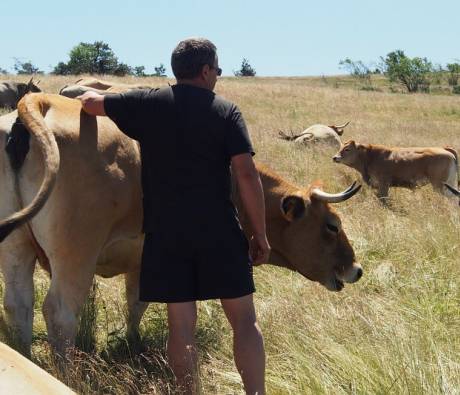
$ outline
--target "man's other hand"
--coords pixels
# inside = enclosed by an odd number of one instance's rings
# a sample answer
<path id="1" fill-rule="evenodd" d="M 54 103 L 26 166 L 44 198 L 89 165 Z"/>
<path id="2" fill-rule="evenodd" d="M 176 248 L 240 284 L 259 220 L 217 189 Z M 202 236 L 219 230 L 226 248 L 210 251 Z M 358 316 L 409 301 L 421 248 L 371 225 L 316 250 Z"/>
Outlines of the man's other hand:
<path id="1" fill-rule="evenodd" d="M 252 263 L 255 267 L 268 261 L 270 250 L 271 249 L 265 234 L 261 235 L 256 235 L 252 236 L 249 243 L 250 245 L 250 255 L 252 259 Z"/>

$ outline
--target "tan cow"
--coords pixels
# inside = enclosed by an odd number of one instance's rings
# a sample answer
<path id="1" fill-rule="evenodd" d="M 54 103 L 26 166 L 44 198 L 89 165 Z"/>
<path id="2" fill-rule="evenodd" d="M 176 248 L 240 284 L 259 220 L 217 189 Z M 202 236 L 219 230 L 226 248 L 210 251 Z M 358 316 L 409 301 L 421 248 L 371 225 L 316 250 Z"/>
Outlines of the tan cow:
<path id="1" fill-rule="evenodd" d="M 26 93 L 31 92 L 39 92 L 42 90 L 37 86 L 40 81 L 34 82 L 32 77 L 28 83 L 24 83 L 12 81 L 0 81 L 0 108 L 5 108 L 16 109 L 17 103 Z"/>
<path id="2" fill-rule="evenodd" d="M 142 216 L 139 149 L 137 143 L 120 132 L 112 121 L 105 117 L 93 117 L 82 112 L 80 102 L 57 95 L 33 94 L 27 96 L 19 103 L 18 114 L 25 127 L 14 121 L 14 114 L 0 119 L 0 141 L 5 147 L 6 133 L 12 129 L 9 147 L 10 157 L 0 156 L 0 168 L 5 177 L 1 177 L 0 216 L 14 214 L 0 224 L 0 257 L 5 283 L 5 309 L 8 322 L 22 340 L 26 350 L 30 348 L 33 306 L 33 287 L 32 276 L 36 257 L 40 255 L 37 245 L 48 256 L 52 274 L 51 285 L 43 306 L 50 342 L 60 353 L 74 344 L 78 314 L 90 287 L 95 273 L 106 277 L 128 272 L 129 330 L 135 334 L 146 304 L 137 301 L 137 280 L 142 242 L 141 228 Z M 268 262 L 294 270 L 334 291 L 340 291 L 345 284 L 357 282 L 362 274 L 362 268 L 356 261 L 354 253 L 342 227 L 340 219 L 327 202 L 337 203 L 353 196 L 360 187 L 352 187 L 340 194 L 326 194 L 317 183 L 307 188 L 300 188 L 287 182 L 263 166 L 259 166 L 266 199 L 267 234 L 273 250 Z M 25 129 L 31 133 L 30 149 L 24 159 L 24 143 Z M 239 206 L 244 227 L 246 222 L 243 210 Z M 27 207 L 18 212 L 22 200 Z M 30 227 L 19 227 L 29 221 Z"/>
<path id="3" fill-rule="evenodd" d="M 280 138 L 285 140 L 292 141 L 298 144 L 303 144 L 307 145 L 314 144 L 322 144 L 333 147 L 339 150 L 342 144 L 340 137 L 343 133 L 344 129 L 350 122 L 349 121 L 344 124 L 339 126 L 333 125 L 328 126 L 319 124 L 313 125 L 303 131 L 299 134 L 294 134 L 288 135 L 280 130 L 279 133 Z"/>
<path id="4" fill-rule="evenodd" d="M 378 198 L 388 198 L 389 187 L 398 187 L 413 188 L 430 183 L 436 190 L 451 197 L 451 193 L 444 188 L 443 184 L 457 185 L 458 179 L 458 161 L 456 151 L 450 147 L 412 147 L 408 148 L 390 147 L 380 145 L 360 144 L 352 140 L 345 143 L 341 149 L 332 159 L 337 163 L 341 163 L 353 168 L 360 172 L 364 181 L 369 185 L 377 189 Z"/>

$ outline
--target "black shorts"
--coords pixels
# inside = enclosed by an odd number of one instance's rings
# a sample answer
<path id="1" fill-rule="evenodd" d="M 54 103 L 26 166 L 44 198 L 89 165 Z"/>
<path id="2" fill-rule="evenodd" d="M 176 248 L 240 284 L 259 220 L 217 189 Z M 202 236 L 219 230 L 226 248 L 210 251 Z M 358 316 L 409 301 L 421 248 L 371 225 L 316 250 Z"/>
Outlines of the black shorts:
<path id="1" fill-rule="evenodd" d="M 230 228 L 211 233 L 203 233 L 198 229 L 182 233 L 178 230 L 166 230 L 145 234 L 140 280 L 140 300 L 147 302 L 175 303 L 202 300 L 235 298 L 251 294 L 255 291 L 252 266 L 249 254 L 248 242 L 239 226 L 230 226 Z"/>

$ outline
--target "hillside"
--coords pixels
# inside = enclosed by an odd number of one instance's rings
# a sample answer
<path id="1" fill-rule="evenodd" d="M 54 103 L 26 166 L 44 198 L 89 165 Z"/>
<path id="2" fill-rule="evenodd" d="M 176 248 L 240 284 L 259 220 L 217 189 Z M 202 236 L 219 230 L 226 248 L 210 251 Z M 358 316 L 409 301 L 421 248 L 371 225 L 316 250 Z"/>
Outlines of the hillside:
<path id="1" fill-rule="evenodd" d="M 372 190 L 365 186 L 356 197 L 335 206 L 365 272 L 360 282 L 347 286 L 341 293 L 333 293 L 293 272 L 267 265 L 255 269 L 257 311 L 267 350 L 267 394 L 456 394 L 460 386 L 460 207 L 454 202 L 434 192 L 429 186 L 415 190 L 391 189 L 392 205 L 387 209 L 379 203 Z M 299 147 L 277 138 L 279 130 L 299 132 L 315 123 L 340 124 L 351 121 L 341 139 L 396 146 L 453 146 L 460 152 L 460 95 L 408 94 L 361 90 L 352 79 L 344 77 L 312 78 L 223 78 L 217 83 L 216 92 L 237 103 L 245 116 L 256 151 L 256 158 L 298 185 L 305 186 L 317 179 L 323 180 L 325 191 L 334 192 L 345 189 L 353 180 L 361 180 L 358 172 L 332 162 L 334 150 Z M 122 277 L 107 280 L 99 279 L 95 292 L 97 350 L 80 356 L 74 367 L 58 377 L 80 393 L 168 393 L 171 383 L 165 360 L 164 346 L 167 334 L 166 317 L 163 305 L 150 305 L 142 321 L 144 351 L 140 356 L 128 348 L 125 341 L 123 282 Z M 200 353 L 200 378 L 204 394 L 243 393 L 240 378 L 233 364 L 230 331 L 218 302 L 200 303 L 198 334 Z M 45 326 L 40 308 L 48 285 L 47 275 L 37 269 L 33 361 L 58 376 L 47 347 Z M 56 93 L 63 85 L 74 81 L 76 77 L 42 77 L 41 87 L 47 92 Z M 119 82 L 164 85 L 169 80 L 124 78 Z M 3 298 L 3 282 L 0 282 L 0 294 Z"/>

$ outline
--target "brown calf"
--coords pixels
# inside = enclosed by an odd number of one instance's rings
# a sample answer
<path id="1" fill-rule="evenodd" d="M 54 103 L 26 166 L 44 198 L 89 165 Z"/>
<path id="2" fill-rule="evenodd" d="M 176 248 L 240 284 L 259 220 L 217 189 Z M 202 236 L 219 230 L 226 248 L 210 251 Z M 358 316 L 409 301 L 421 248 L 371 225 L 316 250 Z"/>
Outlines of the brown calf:
<path id="1" fill-rule="evenodd" d="M 353 168 L 360 172 L 364 181 L 369 185 L 377 189 L 378 198 L 388 198 L 389 187 L 398 187 L 413 188 L 430 183 L 434 189 L 449 196 L 453 196 L 451 192 L 444 187 L 444 183 L 457 186 L 458 180 L 458 160 L 456 151 L 450 147 L 411 147 L 407 148 L 397 147 L 388 147 L 380 145 L 360 144 L 352 140 L 345 143 L 340 150 L 332 159 L 337 163 L 341 163 Z"/>

